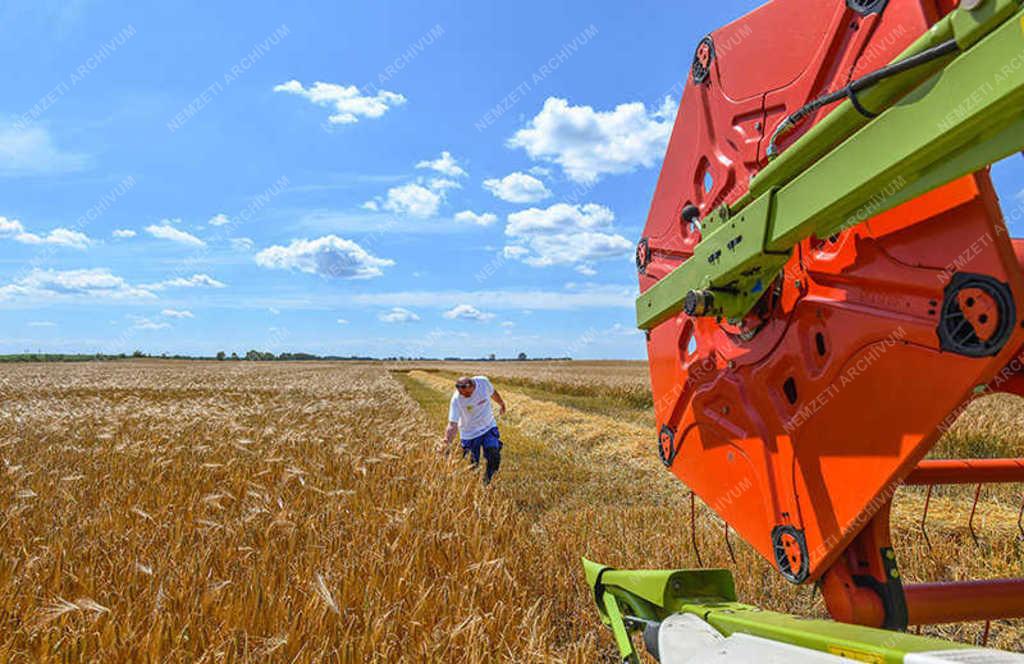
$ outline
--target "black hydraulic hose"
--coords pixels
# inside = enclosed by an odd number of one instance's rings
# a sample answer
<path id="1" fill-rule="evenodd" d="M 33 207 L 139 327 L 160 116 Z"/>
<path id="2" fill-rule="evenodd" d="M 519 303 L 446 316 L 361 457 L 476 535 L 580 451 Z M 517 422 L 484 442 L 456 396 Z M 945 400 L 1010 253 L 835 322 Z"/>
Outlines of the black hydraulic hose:
<path id="1" fill-rule="evenodd" d="M 955 39 L 951 39 L 932 48 L 898 62 L 886 66 L 855 80 L 842 89 L 825 95 L 808 103 L 787 118 L 773 133 L 767 151 L 768 158 L 774 158 L 779 153 L 776 143 L 781 136 L 793 130 L 808 116 L 822 107 L 848 97 L 857 111 L 869 118 L 873 118 L 877 115 L 863 107 L 857 97 L 857 93 L 885 79 L 900 74 L 958 51 L 959 47 Z"/>

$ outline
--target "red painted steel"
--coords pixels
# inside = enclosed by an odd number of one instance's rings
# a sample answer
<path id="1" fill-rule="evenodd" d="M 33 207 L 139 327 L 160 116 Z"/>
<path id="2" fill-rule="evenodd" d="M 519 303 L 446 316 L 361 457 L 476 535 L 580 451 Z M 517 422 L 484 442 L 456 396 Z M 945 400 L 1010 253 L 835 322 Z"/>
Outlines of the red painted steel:
<path id="1" fill-rule="evenodd" d="M 874 627 L 884 627 L 888 613 L 885 603 L 885 595 L 901 596 L 901 588 L 892 586 L 886 570 L 885 551 L 892 551 L 889 521 L 891 502 L 887 502 L 858 534 L 843 554 L 823 576 L 821 582 L 822 595 L 833 618 L 842 622 L 854 623 Z M 893 627 L 905 628 L 906 624 L 898 624 Z"/>
<path id="2" fill-rule="evenodd" d="M 924 460 L 904 480 L 904 485 L 935 485 L 1007 483 L 1024 482 L 1024 459 L 966 459 L 962 460 Z"/>
<path id="3" fill-rule="evenodd" d="M 889 525 L 891 503 L 887 503 L 877 513 L 822 578 L 821 589 L 827 608 L 835 620 L 875 627 L 889 627 L 903 629 L 907 626 L 1017 618 L 1024 617 L 1024 579 L 999 579 L 911 584 L 903 586 L 896 563 L 896 554 L 892 547 Z M 930 478 L 938 482 L 953 468 L 936 465 L 935 470 L 942 472 Z M 886 624 L 887 618 L 898 622 Z M 894 610 L 902 603 L 905 609 Z M 887 557 L 891 564 L 886 566 Z M 928 462 L 938 464 L 947 462 Z"/>
<path id="4" fill-rule="evenodd" d="M 1024 617 L 1024 579 L 994 579 L 974 581 L 916 584 L 904 587 L 911 625 L 922 625 L 1017 618 Z"/>
<path id="5" fill-rule="evenodd" d="M 1016 312 L 1024 313 L 1023 245 L 1009 238 L 987 172 L 978 172 L 877 216 L 877 202 L 909 184 L 894 179 L 850 221 L 865 221 L 830 238 L 812 238 L 799 244 L 780 279 L 741 326 L 680 314 L 650 330 L 647 346 L 658 431 L 670 426 L 678 450 L 669 468 L 765 558 L 777 563 L 773 531 L 795 573 L 806 559 L 806 574 L 790 574 L 797 580 L 814 581 L 833 568 L 908 476 L 939 472 L 922 458 L 982 387 L 1024 394 L 1024 333 L 1017 314 L 1008 312 L 1003 322 L 990 292 L 951 295 L 980 340 L 993 340 L 1004 321 L 1012 325 L 1008 342 L 993 356 L 971 357 L 943 348 L 938 332 L 948 288 L 964 272 L 990 278 L 1007 286 Z M 643 292 L 691 256 L 701 229 L 680 219 L 684 205 L 696 205 L 703 216 L 745 194 L 750 176 L 765 166 L 768 137 L 785 117 L 822 93 L 842 88 L 853 78 L 885 65 L 956 4 L 950 0 L 890 0 L 882 14 L 859 16 L 839 1 L 776 0 L 710 35 L 716 46 L 706 82 L 686 86 L 644 232 L 650 259 L 638 279 Z M 819 110 L 780 144 L 783 150 L 833 108 Z M 852 600 L 849 610 L 877 616 L 877 610 Z M 939 590 L 920 593 L 922 597 L 941 596 Z"/>

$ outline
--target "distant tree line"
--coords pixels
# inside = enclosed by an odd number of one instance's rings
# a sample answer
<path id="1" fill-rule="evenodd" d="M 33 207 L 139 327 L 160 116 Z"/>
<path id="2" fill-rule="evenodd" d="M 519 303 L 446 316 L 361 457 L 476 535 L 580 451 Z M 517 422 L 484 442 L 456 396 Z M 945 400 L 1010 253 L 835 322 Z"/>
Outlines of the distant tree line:
<path id="1" fill-rule="evenodd" d="M 89 355 L 83 354 L 62 354 L 40 353 L 26 353 L 18 354 L 0 355 L 0 363 L 21 362 L 68 362 L 107 361 L 128 359 L 130 356 L 123 354 L 116 355 L 98 354 Z"/>
<path id="2" fill-rule="evenodd" d="M 120 361 L 134 359 L 163 359 L 205 361 L 213 360 L 222 361 L 387 361 L 446 361 L 479 362 L 495 361 L 499 362 L 532 360 L 537 361 L 569 361 L 572 357 L 548 357 L 528 358 L 526 354 L 521 352 L 514 358 L 497 358 L 494 353 L 486 357 L 463 357 L 451 356 L 442 358 L 418 356 L 390 356 L 381 358 L 357 355 L 344 356 L 336 355 L 320 355 L 308 353 L 275 353 L 251 349 L 242 357 L 236 352 L 219 351 L 215 356 L 195 356 L 163 353 L 158 355 L 148 354 L 138 349 L 130 354 L 71 354 L 29 353 L 0 355 L 0 363 L 9 362 L 75 362 L 98 361 Z"/>

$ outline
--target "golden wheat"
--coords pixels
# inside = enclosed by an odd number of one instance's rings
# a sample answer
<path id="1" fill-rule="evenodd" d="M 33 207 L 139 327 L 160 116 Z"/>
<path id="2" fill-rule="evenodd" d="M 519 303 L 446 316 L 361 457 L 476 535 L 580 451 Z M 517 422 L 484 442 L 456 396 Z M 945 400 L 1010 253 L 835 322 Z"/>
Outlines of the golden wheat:
<path id="1" fill-rule="evenodd" d="M 688 491 L 657 464 L 646 409 L 629 401 L 647 372 L 638 362 L 541 367 L 519 364 L 476 366 L 431 364 L 429 372 L 390 375 L 381 364 L 134 363 L 6 366 L 0 380 L 0 661 L 321 661 L 364 662 L 614 661 L 614 647 L 598 621 L 579 568 L 581 554 L 620 567 L 684 567 L 697 565 L 689 539 Z M 896 502 L 897 539 L 905 575 L 910 579 L 1022 574 L 1011 501 L 1003 494 L 984 495 L 977 523 L 982 538 L 976 546 L 967 533 L 964 494 L 953 491 L 932 496 L 929 550 L 913 519 L 923 495 L 901 491 Z M 496 483 L 487 489 L 461 459 L 436 453 L 453 374 L 491 372 L 512 408 L 502 425 L 507 457 Z M 702 505 L 696 527 L 704 564 L 734 568 L 743 599 L 776 609 L 821 616 L 821 598 L 790 586 L 735 537 L 736 565 L 722 544 L 723 524 Z M 1013 451 L 1020 434 L 999 427 L 1021 418 L 1017 401 L 992 398 L 969 410 L 942 444 L 953 450 L 964 446 L 957 435 Z M 610 415 L 558 401 L 558 388 L 607 400 Z M 1018 622 L 993 625 L 994 644 L 1021 650 Z M 979 625 L 932 630 L 955 638 L 974 639 Z"/>
<path id="2" fill-rule="evenodd" d="M 595 518 L 617 522 L 617 510 L 604 515 L 593 508 L 612 498 L 622 504 L 637 502 L 648 503 L 647 514 L 626 526 L 629 536 L 602 560 L 619 567 L 685 567 L 698 565 L 697 555 L 689 545 L 687 488 L 667 474 L 657 460 L 651 426 L 585 412 L 523 394 L 498 379 L 497 384 L 514 407 L 505 420 L 533 440 L 544 441 L 544 449 L 572 453 L 579 459 L 581 449 L 586 451 L 589 483 L 569 510 L 585 519 Z M 1016 523 L 1019 495 L 1012 489 L 989 488 L 982 495 L 974 521 L 979 540 L 975 542 L 968 527 L 974 487 L 944 487 L 935 489 L 930 503 L 926 538 L 918 526 L 925 498 L 921 490 L 901 490 L 895 498 L 892 524 L 902 572 L 909 582 L 951 579 L 1024 576 L 1024 564 Z M 733 535 L 737 561 L 733 563 L 724 542 L 724 525 L 706 506 L 700 505 L 697 530 L 703 564 L 733 569 L 742 599 L 768 608 L 821 617 L 827 616 L 821 597 L 790 586 L 764 561 Z M 971 405 L 941 443 L 945 451 L 961 451 L 957 437 L 965 429 L 1014 455 L 1021 433 L 1011 425 L 1024 414 L 1021 399 L 1000 395 L 984 398 Z M 1002 621 L 991 626 L 990 644 L 1013 650 L 1024 650 L 1024 625 L 1019 621 Z M 978 624 L 926 627 L 923 633 L 964 641 L 977 641 L 985 628 Z M 562 532 L 587 533 L 588 525 L 550 512 L 540 521 L 545 525 L 553 521 Z M 440 391 L 451 389 L 446 374 L 413 372 L 413 377 Z M 594 552 L 594 543 L 581 536 L 575 543 L 582 551 Z M 531 470 L 522 481 L 531 482 L 543 471 Z M 664 544 L 664 536 L 674 537 L 676 546 Z M 657 541 L 654 551 L 647 546 Z"/>
<path id="3" fill-rule="evenodd" d="M 182 364 L 7 366 L 0 429 L 5 486 L 0 502 L 0 661 L 489 661 L 497 657 L 587 660 L 596 658 L 595 639 L 561 639 L 552 632 L 551 610 L 535 587 L 521 587 L 504 566 L 530 547 L 530 536 L 510 503 L 488 499 L 463 466 L 432 452 L 433 434 L 416 406 L 381 368 L 348 365 Z"/>

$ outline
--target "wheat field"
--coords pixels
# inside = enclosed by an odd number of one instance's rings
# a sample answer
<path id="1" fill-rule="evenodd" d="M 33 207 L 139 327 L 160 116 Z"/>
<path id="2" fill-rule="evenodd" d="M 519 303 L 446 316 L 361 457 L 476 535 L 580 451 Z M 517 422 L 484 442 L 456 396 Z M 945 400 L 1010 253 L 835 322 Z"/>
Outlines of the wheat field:
<path id="1" fill-rule="evenodd" d="M 261 662 L 583 662 L 616 661 L 614 646 L 599 622 L 582 577 L 580 555 L 621 567 L 689 567 L 698 561 L 689 539 L 689 494 L 656 460 L 643 363 L 382 364 L 378 363 L 146 362 L 8 365 L 0 378 L 0 474 L 0 661 Z M 901 490 L 893 518 L 903 574 L 909 580 L 1024 575 L 1016 529 L 1017 495 L 1012 488 L 984 494 L 976 526 L 982 537 L 976 546 L 966 530 L 969 490 L 937 492 L 932 498 L 929 548 L 915 525 L 923 494 Z M 457 455 L 437 450 L 454 376 L 461 372 L 490 374 L 511 408 L 501 423 L 505 447 L 502 471 L 490 488 Z M 791 586 L 734 536 L 735 564 L 724 547 L 722 522 L 701 506 L 696 523 L 702 563 L 734 569 L 742 600 L 778 610 L 823 616 L 820 594 Z M 938 454 L 1020 454 L 1024 411 L 1019 400 L 996 396 L 975 403 L 940 444 Z M 993 624 L 990 645 L 1024 651 L 1021 620 Z M 980 624 L 928 628 L 926 632 L 969 642 L 980 638 Z"/>

